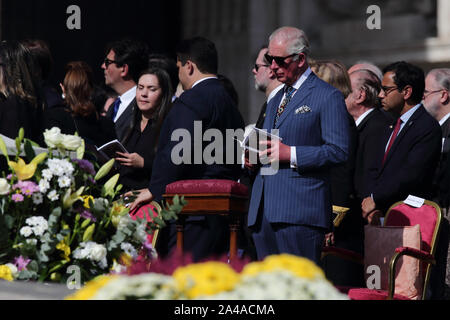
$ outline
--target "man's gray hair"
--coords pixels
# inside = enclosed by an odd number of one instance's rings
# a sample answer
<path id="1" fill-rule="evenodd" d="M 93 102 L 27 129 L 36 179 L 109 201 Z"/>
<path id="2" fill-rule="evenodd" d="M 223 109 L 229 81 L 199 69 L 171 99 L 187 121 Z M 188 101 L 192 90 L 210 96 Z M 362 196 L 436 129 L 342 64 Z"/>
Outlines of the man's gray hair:
<path id="1" fill-rule="evenodd" d="M 308 56 L 310 52 L 310 48 L 308 39 L 304 31 L 294 27 L 281 27 L 276 30 L 270 35 L 269 40 L 270 41 L 275 38 L 285 41 L 287 44 L 286 50 L 288 54 L 303 53 Z"/>
<path id="2" fill-rule="evenodd" d="M 440 87 L 445 90 L 450 91 L 450 68 L 435 68 L 437 69 L 433 69 L 427 74 L 432 76 Z"/>
<path id="3" fill-rule="evenodd" d="M 378 105 L 378 96 L 381 90 L 381 83 L 378 77 L 375 73 L 370 70 L 366 69 L 360 69 L 352 72 L 350 75 L 357 74 L 358 78 L 356 79 L 358 88 L 364 90 L 366 94 L 366 98 L 364 102 L 368 105 L 372 107 Z"/>

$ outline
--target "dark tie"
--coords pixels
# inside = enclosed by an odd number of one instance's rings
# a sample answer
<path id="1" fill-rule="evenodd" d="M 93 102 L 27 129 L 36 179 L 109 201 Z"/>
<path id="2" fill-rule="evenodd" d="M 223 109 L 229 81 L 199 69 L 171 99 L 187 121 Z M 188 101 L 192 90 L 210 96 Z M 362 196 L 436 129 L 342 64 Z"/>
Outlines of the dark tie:
<path id="1" fill-rule="evenodd" d="M 292 86 L 285 85 L 284 90 L 285 94 L 285 98 L 283 100 L 281 104 L 278 108 L 275 120 L 275 127 L 278 121 L 278 120 L 282 114 L 284 112 L 285 108 L 291 99 L 294 92 L 295 92 L 295 88 L 291 87 Z"/>
<path id="2" fill-rule="evenodd" d="M 120 104 L 121 104 L 121 101 L 119 97 L 115 100 L 113 107 L 113 111 L 112 120 L 114 121 L 118 112 Z"/>
<path id="3" fill-rule="evenodd" d="M 384 164 L 384 163 L 391 148 L 397 136 L 401 126 L 402 121 L 399 117 L 398 119 L 393 132 L 387 148 L 384 155 L 382 164 Z"/>

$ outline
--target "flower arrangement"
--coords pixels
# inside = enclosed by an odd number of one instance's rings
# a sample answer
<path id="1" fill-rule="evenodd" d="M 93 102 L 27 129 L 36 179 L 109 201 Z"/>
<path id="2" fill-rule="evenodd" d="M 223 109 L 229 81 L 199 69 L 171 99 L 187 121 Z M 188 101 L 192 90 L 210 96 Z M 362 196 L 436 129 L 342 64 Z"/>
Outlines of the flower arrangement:
<path id="1" fill-rule="evenodd" d="M 118 182 L 119 175 L 108 176 L 114 164 L 113 159 L 99 168 L 99 164 L 84 159 L 84 141 L 77 136 L 63 135 L 57 127 L 43 133 L 49 151 L 35 155 L 32 141 L 25 139 L 22 128 L 16 140 L 16 155 L 10 158 L 3 140 L 0 136 L 0 150 L 6 159 L 9 169 L 0 180 L 0 278 L 11 280 L 67 281 L 71 274 L 67 273 L 69 265 L 79 267 L 81 282 L 87 281 L 101 274 L 120 271 L 126 263 L 140 255 L 145 256 L 155 253 L 147 237 L 158 227 L 156 222 L 148 222 L 143 219 L 132 219 L 129 215 L 129 210 L 121 198 L 117 197 L 122 186 Z"/>
<path id="2" fill-rule="evenodd" d="M 211 261 L 182 265 L 175 269 L 172 275 L 151 272 L 131 275 L 126 274 L 102 277 L 86 284 L 86 286 L 67 298 L 80 300 L 89 299 L 107 300 L 112 299 L 184 299 L 257 300 L 346 300 L 347 296 L 339 292 L 331 283 L 327 281 L 322 270 L 311 261 L 305 258 L 286 254 L 270 256 L 260 262 L 252 262 L 247 264 L 239 271 L 240 267 L 219 261 Z"/>

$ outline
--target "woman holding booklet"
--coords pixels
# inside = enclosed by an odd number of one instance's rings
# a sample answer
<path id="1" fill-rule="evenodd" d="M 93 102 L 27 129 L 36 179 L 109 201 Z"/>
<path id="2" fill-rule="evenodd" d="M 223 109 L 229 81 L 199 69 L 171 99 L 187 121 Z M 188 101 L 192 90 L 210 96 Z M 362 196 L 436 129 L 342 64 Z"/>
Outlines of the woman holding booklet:
<path id="1" fill-rule="evenodd" d="M 132 190 L 136 190 L 148 187 L 154 158 L 156 151 L 159 134 L 164 119 L 170 109 L 173 92 L 169 75 L 163 69 L 151 67 L 141 73 L 138 82 L 136 92 L 136 102 L 138 107 L 135 111 L 134 116 L 134 125 L 128 129 L 122 142 L 128 153 L 122 152 L 117 152 L 116 161 L 121 164 L 120 169 L 120 182 L 126 191 Z"/>

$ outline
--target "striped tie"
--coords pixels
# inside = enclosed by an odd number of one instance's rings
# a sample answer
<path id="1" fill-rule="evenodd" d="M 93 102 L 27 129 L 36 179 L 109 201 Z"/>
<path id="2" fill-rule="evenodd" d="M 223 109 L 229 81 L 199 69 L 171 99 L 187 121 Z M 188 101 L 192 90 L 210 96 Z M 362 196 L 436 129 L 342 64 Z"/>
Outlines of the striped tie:
<path id="1" fill-rule="evenodd" d="M 295 88 L 291 87 L 292 86 L 285 85 L 284 90 L 285 94 L 285 98 L 283 100 L 281 104 L 278 108 L 275 120 L 275 127 L 277 123 L 279 118 L 282 114 L 283 113 L 285 108 L 291 99 L 294 92 L 295 92 Z"/>

